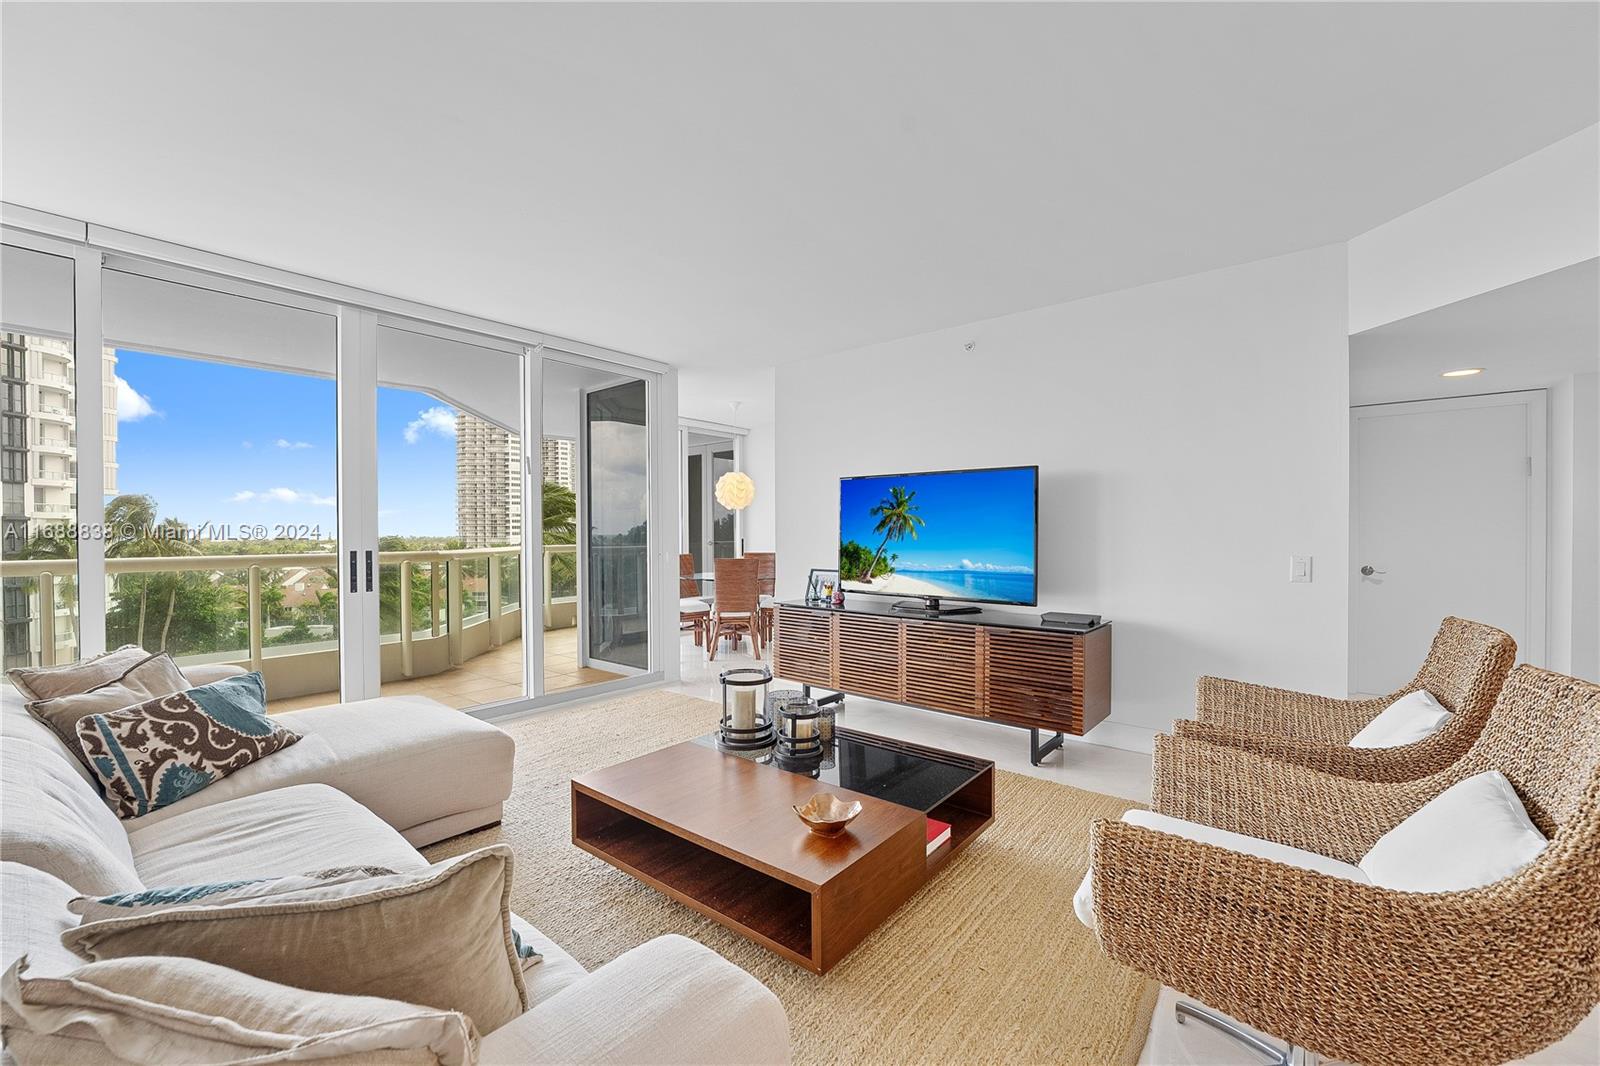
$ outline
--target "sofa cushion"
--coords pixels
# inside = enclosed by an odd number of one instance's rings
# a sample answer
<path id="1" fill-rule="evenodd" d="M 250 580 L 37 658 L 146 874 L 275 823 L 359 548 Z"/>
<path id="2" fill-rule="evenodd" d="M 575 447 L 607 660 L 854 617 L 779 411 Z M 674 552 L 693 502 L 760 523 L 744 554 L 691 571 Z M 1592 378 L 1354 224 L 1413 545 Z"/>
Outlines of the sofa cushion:
<path id="1" fill-rule="evenodd" d="M 46 667 L 16 667 L 7 671 L 8 678 L 26 700 L 48 699 L 89 690 L 116 679 L 150 654 L 138 645 L 128 644 L 108 652 L 69 664 Z"/>
<path id="2" fill-rule="evenodd" d="M 403 1064 L 466 1066 L 476 1060 L 476 1033 L 464 1015 L 380 998 L 322 993 L 267 981 L 203 961 L 176 957 L 131 957 L 83 965 L 66 975 L 42 975 L 31 965 L 8 969 L 0 986 L 7 1010 L 9 1045 L 21 1066 L 116 1060 L 155 1065 L 338 1059 Z"/>
<path id="3" fill-rule="evenodd" d="M 1359 867 L 1306 850 L 1140 809 L 1126 811 L 1122 818 L 1123 822 L 1286 865 L 1360 883 L 1368 883 L 1368 878 Z M 1086 873 L 1074 897 L 1074 911 L 1084 925 L 1094 929 L 1093 868 Z"/>
<path id="4" fill-rule="evenodd" d="M 336 757 L 322 780 L 349 795 L 400 831 L 460 813 L 499 806 L 510 796 L 516 743 L 501 729 L 424 697 L 388 697 L 307 709 L 274 716 L 291 730 L 326 741 Z"/>
<path id="5" fill-rule="evenodd" d="M 1478 888 L 1512 876 L 1537 858 L 1549 842 L 1532 822 L 1512 785 L 1499 771 L 1491 770 L 1469 777 L 1447 788 L 1380 838 L 1358 864 L 1373 884 L 1405 892 L 1446 892 Z"/>
<path id="6" fill-rule="evenodd" d="M 7 691 L 0 694 L 0 737 L 6 742 L 22 740 L 55 754 L 89 785 L 92 791 L 98 793 L 100 786 L 85 763 L 80 760 L 55 732 L 28 712 L 21 696 Z"/>
<path id="7" fill-rule="evenodd" d="M 565 950 L 513 911 L 512 922 L 523 944 L 530 946 L 541 955 L 541 960 L 535 965 L 523 965 L 523 975 L 530 1007 L 544 1001 L 586 975 L 586 969 Z"/>
<path id="8" fill-rule="evenodd" d="M 65 945 L 90 960 L 152 955 L 178 955 L 205 960 L 265 979 L 323 992 L 377 996 L 465 1013 L 483 1031 L 490 1031 L 518 1016 L 527 1006 L 520 963 L 515 954 L 508 906 L 512 859 L 508 846 L 494 845 L 408 873 L 309 888 L 291 894 L 218 906 L 188 905 L 86 923 L 62 937 Z"/>
<path id="9" fill-rule="evenodd" d="M 127 834 L 92 786 L 82 778 L 75 762 L 60 751 L 58 742 L 44 745 L 13 736 L 0 746 L 0 779 L 3 783 L 3 815 L 0 819 L 0 854 L 8 861 L 19 862 L 43 870 L 83 893 L 106 894 L 142 888 Z"/>
<path id="10" fill-rule="evenodd" d="M 290 875 L 333 866 L 371 865 L 402 871 L 426 867 L 426 860 L 391 827 L 340 791 L 324 784 L 304 784 L 255 794 L 204 807 L 129 832 L 126 837 L 139 878 L 147 886 L 171 886 L 259 877 Z"/>
<path id="11" fill-rule="evenodd" d="M 118 678 L 87 691 L 30 702 L 27 706 L 28 712 L 51 729 L 78 761 L 87 769 L 91 769 L 76 732 L 79 720 L 90 715 L 114 712 L 148 701 L 152 698 L 177 693 L 191 686 L 167 653 L 163 652 L 140 661 Z"/>
<path id="12" fill-rule="evenodd" d="M 73 887 L 45 872 L 16 862 L 0 862 L 0 973 L 26 954 L 35 973 L 47 975 L 70 972 L 83 962 L 61 944 L 60 936 L 78 924 L 79 919 L 70 909 L 71 900 L 79 894 Z"/>
<path id="13" fill-rule="evenodd" d="M 484 1035 L 479 1061 L 488 1066 L 587 1063 L 703 1066 L 785 1064 L 790 1061 L 789 1027 L 782 1003 L 760 981 L 702 945 L 679 935 L 666 935 L 632 949 L 500 1029 Z"/>
<path id="14" fill-rule="evenodd" d="M 172 818 L 226 801 L 275 789 L 297 785 L 322 783 L 337 760 L 331 748 L 320 738 L 303 735 L 300 741 L 275 753 L 271 758 L 255 761 L 202 790 L 141 816 L 123 821 L 124 828 L 130 833 L 142 828 L 158 824 Z"/>

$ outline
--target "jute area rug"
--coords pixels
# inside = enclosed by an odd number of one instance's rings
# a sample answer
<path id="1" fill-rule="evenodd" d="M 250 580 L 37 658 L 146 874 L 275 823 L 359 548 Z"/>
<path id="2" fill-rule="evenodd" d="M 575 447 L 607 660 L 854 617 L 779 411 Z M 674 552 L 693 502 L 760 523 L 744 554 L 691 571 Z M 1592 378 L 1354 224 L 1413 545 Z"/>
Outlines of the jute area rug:
<path id="1" fill-rule="evenodd" d="M 573 846 L 569 838 L 569 778 L 710 731 L 719 711 L 711 703 L 678 694 L 654 691 L 532 716 L 508 727 L 517 742 L 516 783 L 501 825 L 425 849 L 432 862 L 500 840 L 515 851 L 513 907 L 591 970 L 658 935 L 679 932 L 708 946 L 753 974 L 779 996 L 789 1016 L 796 1064 L 843 1063 L 1135 1063 L 1148 1028 L 1158 986 L 1104 957 L 1072 912 L 1072 897 L 1086 867 L 1089 824 L 1095 818 L 1117 818 L 1132 803 L 1013 773 L 996 773 L 996 820 L 984 834 L 827 975 L 819 977 L 784 961 Z"/>

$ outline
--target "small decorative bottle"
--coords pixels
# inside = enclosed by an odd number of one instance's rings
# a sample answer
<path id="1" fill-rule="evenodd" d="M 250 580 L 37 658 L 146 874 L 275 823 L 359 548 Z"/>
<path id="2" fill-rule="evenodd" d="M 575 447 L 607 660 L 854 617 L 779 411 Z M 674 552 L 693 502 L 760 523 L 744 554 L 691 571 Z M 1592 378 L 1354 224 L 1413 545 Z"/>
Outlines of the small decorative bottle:
<path id="1" fill-rule="evenodd" d="M 841 574 L 835 581 L 832 601 L 832 605 L 837 608 L 842 608 L 844 605 L 844 600 L 843 579 Z"/>

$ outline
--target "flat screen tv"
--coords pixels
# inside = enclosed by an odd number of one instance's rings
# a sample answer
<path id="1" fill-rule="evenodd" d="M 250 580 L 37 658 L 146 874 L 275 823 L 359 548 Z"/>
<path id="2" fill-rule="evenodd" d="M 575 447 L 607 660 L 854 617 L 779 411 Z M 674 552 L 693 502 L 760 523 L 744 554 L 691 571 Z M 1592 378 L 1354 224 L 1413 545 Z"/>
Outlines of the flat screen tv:
<path id="1" fill-rule="evenodd" d="M 1032 606 L 1037 605 L 1037 466 L 1010 467 L 841 478 L 839 571 L 841 586 L 847 592 L 911 598 L 908 609 L 946 612 L 978 609 L 941 607 L 940 600 Z"/>

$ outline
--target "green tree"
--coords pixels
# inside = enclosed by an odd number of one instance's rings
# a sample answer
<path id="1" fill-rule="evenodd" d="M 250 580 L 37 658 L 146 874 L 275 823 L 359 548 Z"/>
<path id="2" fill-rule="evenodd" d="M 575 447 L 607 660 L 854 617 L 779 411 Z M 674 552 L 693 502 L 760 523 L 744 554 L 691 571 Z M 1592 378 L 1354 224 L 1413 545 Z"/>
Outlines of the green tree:
<path id="1" fill-rule="evenodd" d="M 199 551 L 188 536 L 186 527 L 174 517 L 157 522 L 157 503 L 152 497 L 142 494 L 124 494 L 113 498 L 105 507 L 105 522 L 110 533 L 106 545 L 106 557 L 111 558 L 166 558 L 199 555 Z M 193 574 L 174 573 L 139 574 L 139 607 L 135 642 L 144 647 L 148 603 L 151 590 L 167 592 L 167 608 L 159 650 L 167 650 L 167 641 L 174 617 L 180 588 Z"/>
<path id="2" fill-rule="evenodd" d="M 886 548 L 891 541 L 899 542 L 908 536 L 913 540 L 917 540 L 917 528 L 925 526 L 925 521 L 916 513 L 917 508 L 913 501 L 916 494 L 914 490 L 909 492 L 899 485 L 890 488 L 890 494 L 869 510 L 869 514 L 879 518 L 873 532 L 883 534 L 883 538 L 868 567 L 862 571 L 859 580 L 870 581 Z"/>

